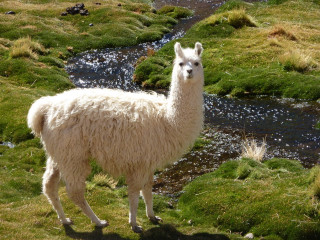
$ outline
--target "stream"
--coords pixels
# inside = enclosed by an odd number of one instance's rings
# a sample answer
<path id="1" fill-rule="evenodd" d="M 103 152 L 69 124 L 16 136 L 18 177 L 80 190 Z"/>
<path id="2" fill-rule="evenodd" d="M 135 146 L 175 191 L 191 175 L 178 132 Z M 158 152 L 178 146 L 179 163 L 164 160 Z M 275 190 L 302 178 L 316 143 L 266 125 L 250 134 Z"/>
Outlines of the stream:
<path id="1" fill-rule="evenodd" d="M 241 143 L 244 136 L 253 137 L 261 142 L 265 137 L 267 144 L 266 160 L 273 157 L 296 159 L 308 168 L 320 162 L 320 130 L 315 129 L 315 125 L 320 118 L 320 103 L 314 102 L 307 102 L 290 99 L 281 99 L 266 97 L 258 97 L 250 99 L 238 99 L 205 95 L 204 99 L 205 115 L 205 126 L 201 137 L 208 142 L 203 149 L 190 151 L 177 162 L 155 175 L 154 192 L 174 196 L 178 196 L 184 186 L 198 176 L 215 170 L 224 162 L 230 159 L 234 159 L 240 156 L 242 149 Z M 158 50 L 168 42 L 175 39 L 181 38 L 192 25 L 212 14 L 225 1 L 217 0 L 155 0 L 154 7 L 158 9 L 164 5 L 175 5 L 187 7 L 194 10 L 194 16 L 180 21 L 173 29 L 171 33 L 165 35 L 161 40 L 137 45 L 132 47 L 114 48 L 87 51 L 69 59 L 66 69 L 75 85 L 80 88 L 118 88 L 127 91 L 139 91 L 143 89 L 132 81 L 134 65 L 139 58 L 146 55 L 149 48 Z"/>

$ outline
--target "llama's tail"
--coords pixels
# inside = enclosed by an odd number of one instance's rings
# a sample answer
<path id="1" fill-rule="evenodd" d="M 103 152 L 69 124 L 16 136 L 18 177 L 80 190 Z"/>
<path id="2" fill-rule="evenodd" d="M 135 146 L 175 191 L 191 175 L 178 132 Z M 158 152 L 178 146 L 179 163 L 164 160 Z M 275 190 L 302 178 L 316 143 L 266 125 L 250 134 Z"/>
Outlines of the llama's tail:
<path id="1" fill-rule="evenodd" d="M 32 131 L 32 133 L 36 136 L 40 137 L 41 133 L 43 129 L 44 119 L 45 121 L 45 116 L 50 105 L 47 97 L 43 97 L 34 102 L 29 110 L 27 118 L 28 126 Z"/>

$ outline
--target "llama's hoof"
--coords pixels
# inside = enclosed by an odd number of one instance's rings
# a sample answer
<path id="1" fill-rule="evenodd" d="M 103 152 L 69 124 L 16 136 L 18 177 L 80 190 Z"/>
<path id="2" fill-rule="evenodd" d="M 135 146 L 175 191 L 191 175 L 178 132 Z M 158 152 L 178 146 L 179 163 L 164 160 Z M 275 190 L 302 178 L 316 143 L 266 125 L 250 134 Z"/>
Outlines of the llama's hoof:
<path id="1" fill-rule="evenodd" d="M 100 220 L 100 222 L 95 224 L 97 225 L 95 226 L 103 228 L 104 227 L 109 226 L 109 223 L 105 220 Z"/>
<path id="2" fill-rule="evenodd" d="M 154 224 L 162 223 L 164 221 L 158 216 L 153 216 L 155 217 L 150 217 L 149 220 Z"/>
<path id="3" fill-rule="evenodd" d="M 61 221 L 63 225 L 72 225 L 73 223 L 73 221 L 69 218 L 67 218 L 63 220 L 59 220 Z"/>
<path id="4" fill-rule="evenodd" d="M 141 226 L 135 225 L 137 226 L 132 226 L 132 228 L 133 232 L 138 233 L 142 233 L 143 232 L 143 228 Z"/>

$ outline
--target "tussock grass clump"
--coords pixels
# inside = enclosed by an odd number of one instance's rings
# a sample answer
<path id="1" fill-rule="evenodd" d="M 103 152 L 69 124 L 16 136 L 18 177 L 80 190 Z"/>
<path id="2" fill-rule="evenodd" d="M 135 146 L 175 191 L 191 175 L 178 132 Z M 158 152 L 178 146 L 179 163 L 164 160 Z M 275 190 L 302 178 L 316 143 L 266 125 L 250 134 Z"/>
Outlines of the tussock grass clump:
<path id="1" fill-rule="evenodd" d="M 182 18 L 186 18 L 192 16 L 193 12 L 190 10 L 186 8 L 174 6 L 169 5 L 165 5 L 160 9 L 156 12 L 161 15 L 165 15 L 170 17 L 178 19 Z"/>
<path id="2" fill-rule="evenodd" d="M 261 144 L 260 145 L 260 147 L 255 139 L 249 139 L 245 138 L 242 144 L 242 157 L 254 159 L 255 160 L 261 162 L 266 152 L 266 142 L 264 138 Z"/>
<path id="3" fill-rule="evenodd" d="M 33 59 L 38 59 L 38 54 L 42 54 L 45 53 L 45 48 L 39 43 L 32 40 L 31 41 L 31 37 L 23 37 L 25 38 L 21 38 L 15 41 L 10 51 L 10 56 L 13 58 L 25 57 Z"/>
<path id="4" fill-rule="evenodd" d="M 226 23 L 234 27 L 235 28 L 241 28 L 245 26 L 254 27 L 258 26 L 257 25 L 257 24 L 250 15 L 247 14 L 245 8 L 240 8 L 242 9 L 236 9 L 222 13 L 214 15 L 213 15 L 206 20 L 207 23 L 213 25 L 217 25 L 221 24 Z"/>
<path id="5" fill-rule="evenodd" d="M 116 186 L 118 182 L 110 176 L 106 174 L 100 173 L 99 173 L 95 175 L 94 176 L 91 182 L 95 185 L 97 186 L 106 187 L 114 189 Z"/>
<path id="6" fill-rule="evenodd" d="M 290 50 L 284 54 L 279 57 L 280 62 L 283 66 L 285 70 L 290 71 L 304 72 L 317 68 L 317 64 L 310 55 L 311 54 L 306 54 L 301 51 L 301 50 L 296 49 L 294 50 Z"/>
<path id="7" fill-rule="evenodd" d="M 285 38 L 289 40 L 296 41 L 298 40 L 296 36 L 291 32 L 285 29 L 283 26 L 279 25 L 275 25 L 271 31 L 270 32 L 268 36 L 270 38 L 284 37 Z"/>

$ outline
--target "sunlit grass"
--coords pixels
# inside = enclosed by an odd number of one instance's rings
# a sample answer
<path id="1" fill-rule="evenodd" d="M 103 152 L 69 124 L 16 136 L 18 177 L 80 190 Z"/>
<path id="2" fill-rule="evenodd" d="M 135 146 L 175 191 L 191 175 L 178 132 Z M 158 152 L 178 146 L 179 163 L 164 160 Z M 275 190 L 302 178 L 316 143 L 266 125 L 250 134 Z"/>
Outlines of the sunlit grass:
<path id="1" fill-rule="evenodd" d="M 30 37 L 25 37 L 27 38 L 21 38 L 15 41 L 11 49 L 10 50 L 10 55 L 12 58 L 25 57 L 34 59 L 38 59 L 38 54 L 42 54 L 45 53 L 45 48 L 39 43 L 35 41 L 32 41 Z"/>
<path id="2" fill-rule="evenodd" d="M 227 23 L 236 28 L 241 28 L 245 26 L 254 27 L 258 26 L 257 25 L 257 24 L 250 15 L 247 14 L 245 9 L 243 8 L 239 8 L 241 9 L 236 9 L 232 10 L 222 13 L 213 15 L 204 21 L 208 24 L 216 25 L 224 23 Z"/>
<path id="3" fill-rule="evenodd" d="M 294 70 L 299 72 L 303 72 L 316 69 L 318 65 L 311 56 L 311 54 L 304 54 L 301 50 L 295 49 L 294 50 L 290 50 L 279 57 L 280 62 L 283 66 L 285 70 L 289 70 L 290 71 Z"/>

